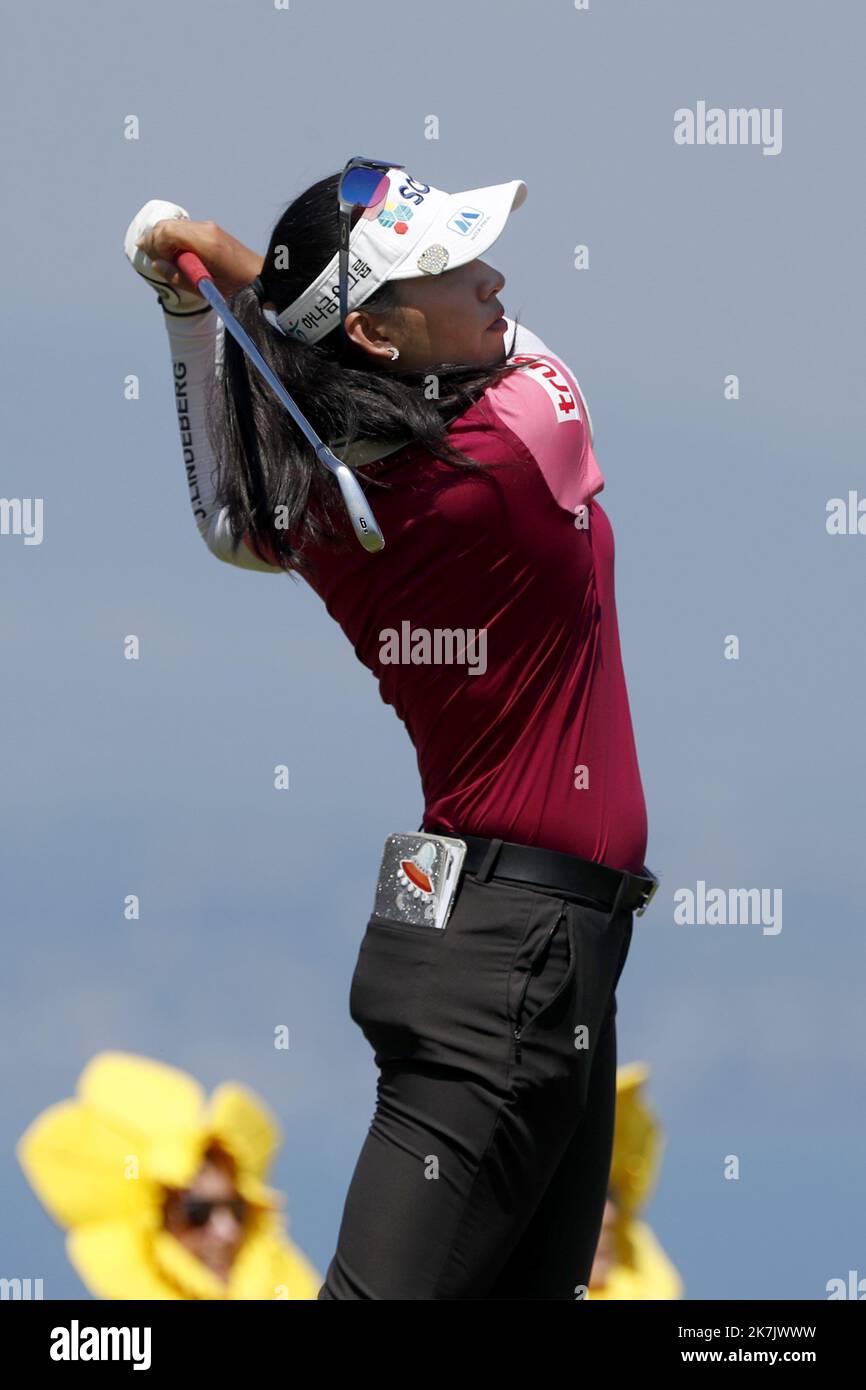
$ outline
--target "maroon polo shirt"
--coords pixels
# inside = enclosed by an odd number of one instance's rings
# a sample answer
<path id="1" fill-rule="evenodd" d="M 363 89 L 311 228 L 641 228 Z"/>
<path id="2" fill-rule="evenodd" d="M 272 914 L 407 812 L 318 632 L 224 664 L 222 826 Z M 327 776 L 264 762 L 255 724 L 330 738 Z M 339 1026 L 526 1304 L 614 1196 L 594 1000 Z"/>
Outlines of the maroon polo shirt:
<path id="1" fill-rule="evenodd" d="M 502 380 L 448 427 L 450 440 L 486 467 L 481 477 L 440 462 L 416 442 L 363 469 L 361 475 L 387 482 L 389 490 L 363 484 L 386 541 L 383 551 L 369 555 L 354 540 L 342 554 L 322 544 L 304 551 L 317 570 L 310 581 L 405 725 L 415 748 L 424 797 L 424 829 L 488 836 L 558 850 L 638 873 L 644 866 L 648 824 L 621 658 L 614 588 L 614 537 L 609 519 L 594 496 L 603 486 L 580 389 L 562 360 L 547 352 L 540 362 Z"/>

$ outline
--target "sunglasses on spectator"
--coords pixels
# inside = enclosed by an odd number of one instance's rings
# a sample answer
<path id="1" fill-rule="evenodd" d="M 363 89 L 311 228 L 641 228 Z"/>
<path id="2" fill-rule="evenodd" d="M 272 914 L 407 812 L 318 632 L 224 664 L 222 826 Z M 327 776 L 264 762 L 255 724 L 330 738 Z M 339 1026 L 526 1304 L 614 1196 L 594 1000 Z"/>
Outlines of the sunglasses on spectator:
<path id="1" fill-rule="evenodd" d="M 248 1205 L 244 1198 L 239 1196 L 231 1198 L 217 1199 L 205 1199 L 182 1194 L 178 1201 L 180 1212 L 187 1225 L 194 1228 L 203 1228 L 208 1224 L 215 1209 L 224 1207 L 229 1209 L 238 1223 L 243 1224 L 247 1217 Z"/>

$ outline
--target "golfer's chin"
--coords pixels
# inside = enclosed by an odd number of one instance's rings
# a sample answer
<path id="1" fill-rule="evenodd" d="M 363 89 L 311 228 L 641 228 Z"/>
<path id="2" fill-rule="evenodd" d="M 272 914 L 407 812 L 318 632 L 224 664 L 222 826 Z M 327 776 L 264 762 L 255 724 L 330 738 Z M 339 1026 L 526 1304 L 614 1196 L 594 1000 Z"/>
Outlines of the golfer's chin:
<path id="1" fill-rule="evenodd" d="M 485 329 L 479 349 L 478 360 L 480 367 L 491 367 L 506 361 L 506 343 L 500 331 L 495 333 Z"/>

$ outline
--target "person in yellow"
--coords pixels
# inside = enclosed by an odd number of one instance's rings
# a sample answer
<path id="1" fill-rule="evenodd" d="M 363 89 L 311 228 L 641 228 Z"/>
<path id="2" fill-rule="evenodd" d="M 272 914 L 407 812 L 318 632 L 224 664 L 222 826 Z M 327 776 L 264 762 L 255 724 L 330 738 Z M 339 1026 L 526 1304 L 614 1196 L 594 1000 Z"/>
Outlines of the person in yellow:
<path id="1" fill-rule="evenodd" d="M 658 1175 L 664 1142 L 658 1122 L 640 1092 L 652 1069 L 646 1064 L 635 1062 L 617 1069 L 617 1095 L 614 1139 L 608 1195 L 599 1242 L 590 1277 L 586 1299 L 631 1300 L 675 1300 L 684 1296 L 681 1278 L 649 1226 L 637 1218 L 637 1211 L 647 1204 Z"/>
<path id="2" fill-rule="evenodd" d="M 54 1219 L 67 1230 L 67 1254 L 84 1283 L 96 1297 L 111 1300 L 210 1300 L 315 1299 L 323 1278 L 288 1237 L 279 1208 L 284 1198 L 264 1183 L 281 1138 L 276 1121 L 257 1096 L 239 1085 L 224 1082 L 208 1098 L 194 1077 L 165 1063 L 126 1053 L 101 1052 L 88 1063 L 77 1082 L 77 1097 L 50 1106 L 31 1123 L 15 1149 L 30 1185 Z"/>

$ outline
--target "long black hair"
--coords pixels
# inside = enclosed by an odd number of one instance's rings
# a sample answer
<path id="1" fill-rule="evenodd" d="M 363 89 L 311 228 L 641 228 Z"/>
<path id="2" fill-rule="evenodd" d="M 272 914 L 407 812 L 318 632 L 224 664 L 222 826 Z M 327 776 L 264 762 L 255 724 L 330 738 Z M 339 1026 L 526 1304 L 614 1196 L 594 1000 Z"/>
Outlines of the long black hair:
<path id="1" fill-rule="evenodd" d="M 435 457 L 456 467 L 478 469 L 482 466 L 447 441 L 446 428 L 490 386 L 517 367 L 504 361 L 493 368 L 443 362 L 416 372 L 383 372 L 355 343 L 344 344 L 339 324 L 314 345 L 283 336 L 265 317 L 254 288 L 245 285 L 229 299 L 231 308 L 313 427 L 327 444 L 410 435 Z M 246 534 L 256 549 L 265 541 L 267 557 L 289 569 L 306 570 L 302 549 L 307 541 L 345 544 L 346 533 L 338 484 L 232 336 L 225 332 L 222 372 L 218 372 L 208 414 L 208 433 L 218 466 L 216 485 L 218 503 L 225 508 L 236 548 Z M 339 249 L 337 188 L 340 176 L 337 172 L 312 185 L 287 207 L 274 227 L 260 277 L 267 300 L 281 312 L 308 287 Z M 385 282 L 363 305 L 376 313 L 400 306 L 399 282 Z M 437 381 L 438 397 L 428 398 L 431 377 Z M 507 356 L 513 351 L 516 327 Z"/>

